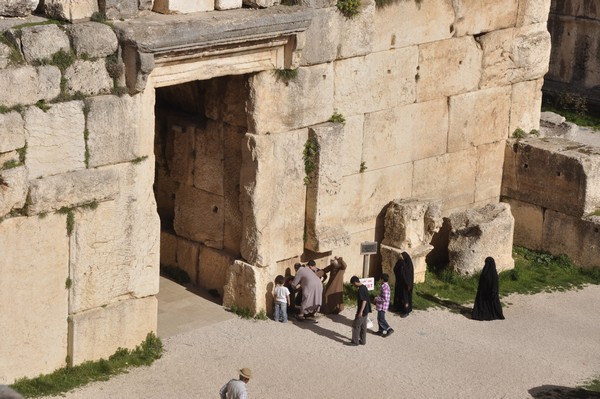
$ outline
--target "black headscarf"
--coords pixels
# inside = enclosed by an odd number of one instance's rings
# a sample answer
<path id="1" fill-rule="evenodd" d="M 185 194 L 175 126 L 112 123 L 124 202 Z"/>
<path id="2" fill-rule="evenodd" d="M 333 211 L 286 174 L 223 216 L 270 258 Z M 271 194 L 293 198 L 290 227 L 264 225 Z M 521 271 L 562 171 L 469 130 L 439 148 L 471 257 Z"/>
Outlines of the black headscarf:
<path id="1" fill-rule="evenodd" d="M 394 273 L 396 280 L 394 294 L 394 308 L 402 314 L 409 314 L 412 310 L 412 293 L 414 282 L 414 268 L 412 260 L 410 256 L 407 252 L 402 252 L 401 256 L 398 260 L 394 267 Z"/>
<path id="2" fill-rule="evenodd" d="M 496 268 L 495 260 L 491 257 L 487 257 L 480 278 L 472 314 L 472 318 L 475 320 L 487 320 L 504 319 L 502 308 L 499 298 L 499 280 Z"/>

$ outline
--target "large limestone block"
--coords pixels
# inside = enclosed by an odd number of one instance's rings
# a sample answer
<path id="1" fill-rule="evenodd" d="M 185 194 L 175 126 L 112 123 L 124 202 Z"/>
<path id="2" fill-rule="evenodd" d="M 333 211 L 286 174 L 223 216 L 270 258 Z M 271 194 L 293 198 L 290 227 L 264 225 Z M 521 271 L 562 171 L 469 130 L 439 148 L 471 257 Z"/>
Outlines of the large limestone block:
<path id="1" fill-rule="evenodd" d="M 414 103 L 416 95 L 415 73 L 417 73 L 418 53 L 417 46 L 374 53 L 361 57 L 356 57 L 334 62 L 335 81 L 334 90 L 335 109 L 344 116 L 348 116 L 391 108 L 403 104 Z"/>
<path id="2" fill-rule="evenodd" d="M 176 235 L 173 233 L 168 231 L 162 230 L 160 234 L 160 264 L 173 267 L 177 265 L 177 244 L 178 240 Z"/>
<path id="3" fill-rule="evenodd" d="M 4 68 L 8 66 L 11 62 L 10 57 L 12 51 L 11 47 L 3 43 L 0 43 L 0 68 Z"/>
<path id="4" fill-rule="evenodd" d="M 72 288 L 70 306 L 70 313 L 76 313 L 115 302 L 124 295 L 134 299 L 157 294 L 159 286 L 159 271 L 160 223 L 157 213 L 152 187 L 154 175 L 154 159 L 151 158 L 137 165 L 127 164 L 113 166 L 119 172 L 119 195 L 115 200 L 101 203 L 96 210 L 79 209 L 75 211 L 75 222 L 70 244 Z"/>
<path id="5" fill-rule="evenodd" d="M 450 97 L 449 114 L 448 152 L 454 152 L 483 144 L 505 140 L 508 136 L 509 117 L 511 106 L 511 90 L 510 86 L 477 91 Z"/>
<path id="6" fill-rule="evenodd" d="M 456 15 L 456 22 L 455 27 L 457 36 L 472 35 L 476 35 L 482 33 L 515 26 L 517 19 L 517 13 L 519 4 L 519 0 L 508 0 L 500 2 L 493 0 L 454 0 Z"/>
<path id="7" fill-rule="evenodd" d="M 551 44 L 550 37 L 545 24 L 536 24 L 517 28 L 513 28 L 491 32 L 484 35 L 478 39 L 483 50 L 483 70 L 480 87 L 485 88 L 499 86 L 504 86 L 509 84 L 541 78 L 548 70 Z"/>
<path id="8" fill-rule="evenodd" d="M 442 204 L 442 200 L 427 200 L 409 198 L 393 200 L 389 203 L 385 212 L 384 237 L 382 244 L 400 249 L 416 248 L 422 245 L 429 244 L 434 234 L 440 229 L 442 222 L 441 216 Z"/>
<path id="9" fill-rule="evenodd" d="M 304 46 L 302 50 L 301 65 L 312 65 L 330 62 L 336 59 L 337 53 L 337 46 L 339 42 L 340 22 L 337 14 L 340 12 L 334 7 L 315 9 L 311 24 L 305 32 L 303 32 Z"/>
<path id="10" fill-rule="evenodd" d="M 181 185 L 176 193 L 175 202 L 175 210 L 174 229 L 178 235 L 189 239 L 193 241 L 201 242 L 208 246 L 216 248 L 222 248 L 223 244 L 223 225 L 224 221 L 223 210 L 223 196 L 215 194 L 189 186 Z"/>
<path id="11" fill-rule="evenodd" d="M 419 61 L 417 91 L 417 101 L 421 102 L 463 93 L 477 89 L 479 84 L 482 71 L 482 52 L 480 47 L 472 36 L 458 38 L 454 38 L 426 44 L 419 46 Z"/>
<path id="12" fill-rule="evenodd" d="M 208 120 L 205 128 L 200 128 L 196 129 L 195 140 L 195 157 L 192 161 L 193 171 L 193 184 L 195 187 L 208 192 L 222 196 L 224 192 L 224 183 L 225 175 L 224 164 L 223 131 L 224 124 Z M 241 146 L 241 142 L 237 144 Z"/>
<path id="13" fill-rule="evenodd" d="M 110 92 L 113 86 L 113 81 L 106 68 L 106 63 L 104 59 L 99 59 L 94 61 L 77 60 L 70 66 L 66 70 L 64 74 L 66 81 L 65 89 L 68 94 L 72 94 L 80 93 L 87 96 Z"/>
<path id="14" fill-rule="evenodd" d="M 11 107 L 20 104 L 33 104 L 41 100 L 49 101 L 57 97 L 60 93 L 61 72 L 56 66 L 43 66 L 39 67 L 23 66 L 18 68 L 0 69 L 0 87 L 13 87 L 16 81 L 18 84 L 18 90 L 0 90 L 0 106 Z"/>
<path id="15" fill-rule="evenodd" d="M 534 204 L 576 217 L 595 211 L 600 206 L 600 151 L 595 147 L 591 147 L 561 138 L 546 138 L 542 139 L 533 138 L 516 141 L 510 140 L 507 144 L 502 185 L 502 196 Z"/>
<path id="16" fill-rule="evenodd" d="M 139 128 L 138 114 L 140 113 L 140 97 L 120 96 L 105 95 L 86 99 L 86 104 L 89 108 L 87 119 L 87 127 L 89 131 L 88 146 L 90 155 L 89 160 L 89 166 L 94 167 L 130 161 L 139 157 L 152 154 L 152 146 L 149 151 L 146 141 L 149 137 L 142 137 L 142 133 Z M 153 135 L 147 134 L 153 142 Z"/>
<path id="17" fill-rule="evenodd" d="M 397 165 L 382 169 L 373 170 L 369 169 L 362 173 L 344 177 L 341 189 L 338 195 L 340 208 L 343 216 L 342 225 L 350 234 L 374 228 L 377 224 L 383 221 L 378 219 L 391 199 L 410 196 L 413 176 L 413 164 L 409 163 Z"/>
<path id="18" fill-rule="evenodd" d="M 519 4 L 516 27 L 526 25 L 542 23 L 547 23 L 551 2 L 551 0 L 520 0 Z"/>
<path id="19" fill-rule="evenodd" d="M 347 117 L 345 123 L 343 126 L 343 131 L 341 157 L 341 174 L 345 176 L 358 173 L 361 169 L 363 146 L 364 122 L 365 120 L 364 115 L 357 115 L 353 116 Z M 368 167 L 366 164 L 364 166 Z"/>
<path id="20" fill-rule="evenodd" d="M 249 310 L 251 314 L 256 314 L 262 310 L 266 311 L 267 295 L 271 295 L 273 285 L 270 273 L 269 268 L 263 268 L 251 265 L 237 259 L 229 268 L 227 272 L 227 276 L 223 296 L 223 307 L 230 308 L 235 305 L 239 308 L 245 308 Z"/>
<path id="21" fill-rule="evenodd" d="M 349 19 L 344 16 L 338 11 L 336 15 L 339 28 L 339 41 L 337 45 L 337 58 L 347 58 L 366 55 L 372 52 L 372 45 L 375 26 L 374 18 L 376 6 L 373 0 L 362 1 L 357 15 Z M 333 33 L 328 32 L 329 36 Z"/>
<path id="22" fill-rule="evenodd" d="M 249 88 L 247 84 L 247 77 L 234 75 L 226 77 L 210 79 L 204 82 L 205 86 L 204 107 L 206 116 L 211 119 L 216 120 L 221 120 L 226 123 L 233 126 L 248 127 L 248 119 L 246 111 L 246 102 L 249 97 Z"/>
<path id="23" fill-rule="evenodd" d="M 514 268 L 514 261 L 512 257 L 512 249 L 514 226 L 514 219 L 511 213 L 509 205 L 505 203 L 489 204 L 483 208 L 471 209 L 453 214 L 449 216 L 450 234 L 448 247 L 449 257 L 449 268 L 462 274 L 472 274 L 483 268 L 485 258 L 491 255 L 495 260 L 498 271 L 501 271 Z"/>
<path id="24" fill-rule="evenodd" d="M 199 287 L 209 290 L 217 290 L 221 296 L 223 295 L 225 285 L 227 281 L 228 272 L 230 267 L 236 261 L 236 257 L 232 254 L 225 251 L 221 251 L 206 247 L 201 247 L 199 254 L 199 260 L 198 281 L 197 283 Z"/>
<path id="25" fill-rule="evenodd" d="M 483 144 L 477 147 L 476 164 L 475 196 L 474 201 L 476 202 L 488 200 L 494 200 L 491 202 L 498 202 L 501 190 L 502 177 L 504 160 L 504 153 L 506 146 L 504 141 L 494 142 L 495 143 Z"/>
<path id="26" fill-rule="evenodd" d="M 327 252 L 339 247 L 348 245 L 349 241 L 348 234 L 340 223 L 341 219 L 338 204 L 338 194 L 342 185 L 341 162 L 342 155 L 343 130 L 341 125 L 336 123 L 327 123 L 309 128 L 309 140 L 317 145 L 319 149 L 315 157 L 310 161 L 314 163 L 315 171 L 309 175 L 310 182 L 307 186 L 306 195 L 306 237 L 305 248 L 315 252 Z"/>
<path id="27" fill-rule="evenodd" d="M 380 233 L 374 227 L 366 230 L 360 231 L 350 234 L 350 243 L 346 246 L 335 249 L 330 255 L 323 258 L 324 263 L 319 266 L 319 259 L 316 259 L 318 267 L 323 268 L 329 264 L 329 259 L 333 256 L 342 257 L 347 264 L 347 267 L 344 273 L 344 281 L 349 282 L 350 278 L 354 275 L 362 277 L 363 273 L 363 268 L 364 256 L 360 254 L 360 246 L 362 242 L 372 242 L 377 241 L 377 237 Z M 379 272 L 379 260 L 380 254 L 377 254 L 368 256 L 369 264 L 368 276 L 373 276 Z M 290 269 L 293 275 L 293 265 L 296 261 L 290 263 Z"/>
<path id="28" fill-rule="evenodd" d="M 147 334 L 156 331 L 157 325 L 158 301 L 153 295 L 142 299 L 125 299 L 110 305 L 75 314 L 69 315 L 69 330 L 70 334 L 69 351 L 69 357 L 73 366 L 88 361 L 98 360 L 102 358 L 106 359 L 120 348 L 133 349 L 146 339 Z"/>
<path id="29" fill-rule="evenodd" d="M 512 214 L 515 220 L 514 235 L 514 244 L 520 246 L 533 250 L 538 251 L 542 250 L 544 243 L 543 239 L 544 217 L 545 213 L 544 208 L 539 206 L 509 198 L 503 198 L 503 202 L 506 202 L 510 204 Z M 563 233 L 560 234 L 564 237 Z"/>
<path id="30" fill-rule="evenodd" d="M 600 267 L 600 216 L 592 217 L 576 218 L 557 212 L 550 210 L 546 210 L 544 217 L 542 249 L 555 255 L 565 254 L 570 257 L 574 264 L 585 267 Z"/>
<path id="31" fill-rule="evenodd" d="M 30 181 L 30 204 L 28 208 L 28 214 L 30 215 L 52 211 L 65 207 L 72 207 L 115 199 L 119 189 L 119 176 L 115 168 L 100 168 L 96 169 L 87 169 L 56 175 Z"/>
<path id="32" fill-rule="evenodd" d="M 365 115 L 362 159 L 369 169 L 377 169 L 443 154 L 446 152 L 448 137 L 448 102 L 444 99 L 401 106 Z"/>
<path id="33" fill-rule="evenodd" d="M 391 3 L 383 7 L 376 9 L 374 19 L 373 51 L 379 51 L 438 41 L 451 38 L 454 33 L 454 25 L 455 17 L 452 0 L 443 0 L 434 2 L 400 1 Z"/>
<path id="34" fill-rule="evenodd" d="M 305 174 L 303 156 L 304 147 L 308 137 L 308 131 L 303 129 L 280 134 L 263 136 L 247 134 L 242 150 L 242 166 L 240 174 L 240 202 L 243 218 L 243 233 L 240 252 L 243 258 L 250 263 L 267 266 L 279 260 L 290 258 L 303 252 L 304 240 L 306 189 L 304 182 Z M 282 217 L 274 217 L 274 215 L 285 215 Z"/>
<path id="35" fill-rule="evenodd" d="M 36 60 L 50 59 L 52 55 L 59 51 L 70 52 L 70 44 L 69 39 L 66 33 L 56 25 L 52 24 L 50 25 L 39 25 L 23 28 L 21 30 L 21 34 L 20 43 L 25 60 L 29 62 Z"/>
<path id="36" fill-rule="evenodd" d="M 223 136 L 224 176 L 223 186 L 224 198 L 224 224 L 223 247 L 232 252 L 238 254 L 240 253 L 240 244 L 242 240 L 242 213 L 240 207 L 240 173 L 242 166 L 242 143 L 246 130 L 242 127 L 224 125 Z"/>
<path id="37" fill-rule="evenodd" d="M 536 80 L 521 82 L 512 85 L 511 106 L 510 114 L 509 137 L 518 127 L 527 133 L 533 130 L 539 130 L 540 126 L 541 109 L 542 101 L 542 93 L 543 77 Z"/>
<path id="38" fill-rule="evenodd" d="M 185 123 L 181 125 L 170 125 L 168 136 L 172 138 L 172 156 L 169 152 L 169 144 L 167 144 L 168 159 L 167 162 L 169 173 L 169 178 L 176 182 L 190 186 L 194 183 L 194 174 L 196 130 L 197 125 Z M 198 188 L 203 189 L 204 187 L 198 185 Z"/>
<path id="39" fill-rule="evenodd" d="M 154 0 L 153 11 L 165 14 L 176 13 L 189 13 L 214 10 L 214 1 L 210 0 Z"/>
<path id="40" fill-rule="evenodd" d="M 104 57 L 113 54 L 117 51 L 118 45 L 117 37 L 111 28 L 106 24 L 94 22 L 85 22 L 67 26 L 67 31 L 71 39 L 75 53 L 80 57 L 86 55 L 93 58 L 98 57 Z"/>
<path id="41" fill-rule="evenodd" d="M 307 67 L 299 67 L 297 77 L 286 83 L 278 80 L 276 74 L 272 71 L 267 71 L 256 74 L 249 79 L 250 91 L 250 99 L 248 103 L 249 131 L 256 134 L 274 133 L 283 132 L 323 122 L 329 119 L 333 113 L 333 95 L 334 81 L 332 63 Z"/>
<path id="42" fill-rule="evenodd" d="M 550 8 L 551 12 L 567 16 L 584 17 L 595 19 L 600 19 L 600 9 L 598 9 L 597 4 L 594 0 L 566 0 L 562 1 L 552 1 Z"/>
<path id="43" fill-rule="evenodd" d="M 25 146 L 25 138 L 24 121 L 21 115 L 18 112 L 14 111 L 0 115 L 0 153 L 11 151 Z"/>
<path id="44" fill-rule="evenodd" d="M 57 19 L 73 21 L 80 20 L 86 18 L 90 18 L 94 13 L 99 11 L 98 5 L 98 1 L 94 0 L 79 0 L 75 1 L 71 0 L 44 0 L 43 5 L 43 10 L 46 15 Z"/>
<path id="45" fill-rule="evenodd" d="M 99 2 L 100 11 L 104 13 L 108 19 L 114 20 L 119 19 L 133 18 L 137 16 L 138 12 L 138 0 L 104 0 Z"/>
<path id="46" fill-rule="evenodd" d="M 54 104 L 45 112 L 37 107 L 29 107 L 24 113 L 27 146 L 26 165 L 28 167 L 30 179 L 78 170 L 85 169 L 85 142 L 84 138 L 85 120 L 82 101 L 73 101 Z"/>
<path id="47" fill-rule="evenodd" d="M 8 17 L 23 17 L 29 15 L 37 6 L 40 0 L 2 0 L 0 3 L 0 15 Z"/>
<path id="48" fill-rule="evenodd" d="M 198 284 L 198 261 L 201 244 L 177 236 L 176 252 L 177 262 L 177 267 L 186 272 L 190 278 L 190 281 L 194 284 Z"/>
<path id="49" fill-rule="evenodd" d="M 24 166 L 19 167 L 6 170 L 0 170 L 0 218 L 7 214 L 12 210 L 22 208 L 25 204 L 28 186 L 28 175 L 27 170 Z"/>
<path id="50" fill-rule="evenodd" d="M 217 10 L 224 10 L 241 8 L 242 6 L 242 0 L 215 0 L 214 8 Z"/>
<path id="51" fill-rule="evenodd" d="M 67 335 L 68 291 L 65 286 L 69 270 L 69 255 L 68 238 L 65 232 L 65 215 L 52 214 L 43 219 L 19 217 L 4 220 L 0 225 L 0 252 L 2 256 L 2 277 L 0 281 L 0 323 L 2 327 L 2 338 L 0 342 L 0 384 L 8 384 L 21 377 L 33 377 L 51 372 L 64 366 L 67 353 Z"/>

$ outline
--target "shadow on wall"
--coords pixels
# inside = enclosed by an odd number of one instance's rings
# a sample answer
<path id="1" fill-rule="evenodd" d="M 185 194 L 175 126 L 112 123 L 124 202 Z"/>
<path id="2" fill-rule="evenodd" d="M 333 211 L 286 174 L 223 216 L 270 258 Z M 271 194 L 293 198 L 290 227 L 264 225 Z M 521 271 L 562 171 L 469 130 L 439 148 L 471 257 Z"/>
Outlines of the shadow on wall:
<path id="1" fill-rule="evenodd" d="M 443 223 L 439 231 L 433 235 L 430 243 L 433 247 L 432 251 L 426 256 L 426 264 L 433 266 L 431 270 L 443 270 L 449 264 L 449 256 L 448 252 L 450 229 L 450 223 L 448 218 L 443 218 Z"/>
<path id="2" fill-rule="evenodd" d="M 266 309 L 266 314 L 271 317 L 273 316 L 274 312 L 274 300 L 273 296 L 274 284 L 273 282 L 269 282 L 266 287 L 265 299 Z"/>
<path id="3" fill-rule="evenodd" d="M 596 399 L 600 399 L 600 393 L 587 390 L 580 388 L 573 388 L 551 385 L 545 385 L 537 387 L 528 390 L 532 397 L 538 399 L 554 399 L 573 398 Z"/>

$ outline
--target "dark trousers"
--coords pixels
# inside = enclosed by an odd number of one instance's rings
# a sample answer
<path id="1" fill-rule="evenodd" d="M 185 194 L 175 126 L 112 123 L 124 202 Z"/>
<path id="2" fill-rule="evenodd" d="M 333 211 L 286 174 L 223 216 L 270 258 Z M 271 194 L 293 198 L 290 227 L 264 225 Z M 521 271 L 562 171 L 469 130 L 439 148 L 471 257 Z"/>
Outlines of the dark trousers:
<path id="1" fill-rule="evenodd" d="M 368 314 L 366 314 L 361 317 L 355 317 L 352 327 L 352 342 L 358 344 L 359 342 L 366 345 L 367 325 Z"/>
<path id="2" fill-rule="evenodd" d="M 381 332 L 387 331 L 390 327 L 385 318 L 386 311 L 380 310 L 377 313 L 377 319 L 379 328 L 378 331 Z"/>

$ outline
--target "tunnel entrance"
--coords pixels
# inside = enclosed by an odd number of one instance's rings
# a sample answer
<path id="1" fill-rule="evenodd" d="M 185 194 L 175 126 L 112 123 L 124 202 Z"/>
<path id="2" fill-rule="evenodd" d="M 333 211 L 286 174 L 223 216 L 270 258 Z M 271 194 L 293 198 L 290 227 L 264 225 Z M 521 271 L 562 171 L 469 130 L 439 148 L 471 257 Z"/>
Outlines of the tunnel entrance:
<path id="1" fill-rule="evenodd" d="M 209 293 L 217 302 L 221 302 L 228 268 L 240 255 L 240 244 L 242 232 L 242 217 L 239 204 L 242 141 L 247 130 L 246 101 L 248 97 L 247 81 L 249 75 L 233 75 L 157 88 L 155 94 L 155 174 L 154 191 L 161 223 L 161 239 L 160 258 L 161 274 L 180 283 L 199 288 Z"/>

